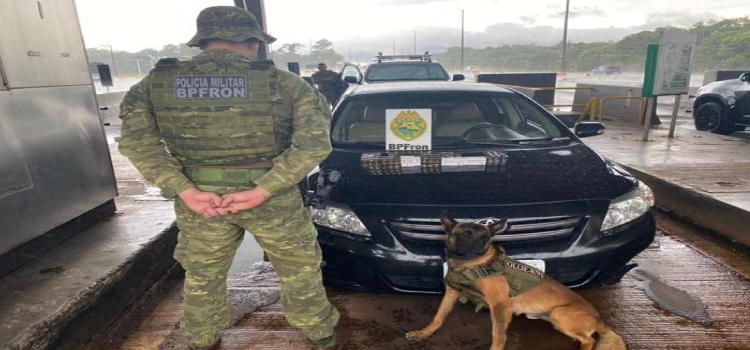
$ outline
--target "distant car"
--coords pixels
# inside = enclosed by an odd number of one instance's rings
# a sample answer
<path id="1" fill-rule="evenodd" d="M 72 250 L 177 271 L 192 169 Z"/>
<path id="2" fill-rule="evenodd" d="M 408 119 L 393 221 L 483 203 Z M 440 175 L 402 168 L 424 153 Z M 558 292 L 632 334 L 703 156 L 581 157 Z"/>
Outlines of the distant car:
<path id="1" fill-rule="evenodd" d="M 737 79 L 713 82 L 701 87 L 698 91 L 693 104 L 693 115 L 696 129 L 700 131 L 707 131 L 724 135 L 743 130 L 750 125 L 750 72 L 743 74 Z"/>
<path id="2" fill-rule="evenodd" d="M 622 70 L 620 66 L 614 65 L 604 65 L 592 70 L 592 74 L 597 75 L 608 75 L 621 74 Z"/>
<path id="3" fill-rule="evenodd" d="M 331 193 L 327 208 L 311 210 L 325 261 L 323 272 L 327 284 L 380 292 L 436 293 L 443 291 L 444 233 L 438 219 L 441 210 L 449 210 L 461 221 L 490 220 L 509 217 L 510 229 L 492 240 L 502 244 L 510 256 L 519 259 L 536 259 L 535 264 L 544 264 L 549 275 L 570 286 L 613 284 L 629 269 L 625 265 L 652 242 L 655 232 L 654 220 L 648 209 L 654 204 L 651 190 L 621 167 L 604 159 L 579 139 L 604 132 L 600 123 L 580 123 L 571 131 L 549 112 L 527 97 L 513 90 L 492 84 L 437 82 L 408 82 L 355 85 L 343 96 L 334 111 L 331 131 L 333 152 L 320 166 L 319 171 L 338 170 L 342 176 Z M 386 127 L 393 131 L 396 120 L 386 123 L 386 115 L 393 109 L 431 111 L 431 124 L 409 124 L 431 128 L 432 151 L 386 152 Z M 304 183 L 306 188 L 314 188 L 318 173 L 312 173 Z"/>
<path id="4" fill-rule="evenodd" d="M 407 81 L 460 81 L 465 79 L 465 75 L 457 74 L 450 76 L 441 64 L 432 60 L 431 56 L 427 53 L 423 55 L 405 55 L 387 56 L 379 54 L 365 72 L 363 81 L 357 82 L 366 84 L 377 83 Z M 352 82 L 351 78 L 348 82 Z"/>

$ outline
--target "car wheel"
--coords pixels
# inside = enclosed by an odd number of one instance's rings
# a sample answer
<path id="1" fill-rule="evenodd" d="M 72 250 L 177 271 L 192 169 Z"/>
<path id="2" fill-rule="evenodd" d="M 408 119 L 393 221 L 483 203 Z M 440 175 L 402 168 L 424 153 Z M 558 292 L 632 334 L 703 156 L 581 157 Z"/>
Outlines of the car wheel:
<path id="1" fill-rule="evenodd" d="M 735 130 L 732 124 L 729 120 L 729 116 L 724 111 L 723 106 L 715 102 L 708 102 L 701 105 L 696 109 L 694 117 L 696 129 L 700 131 L 708 131 L 714 133 L 725 135 L 731 134 Z"/>

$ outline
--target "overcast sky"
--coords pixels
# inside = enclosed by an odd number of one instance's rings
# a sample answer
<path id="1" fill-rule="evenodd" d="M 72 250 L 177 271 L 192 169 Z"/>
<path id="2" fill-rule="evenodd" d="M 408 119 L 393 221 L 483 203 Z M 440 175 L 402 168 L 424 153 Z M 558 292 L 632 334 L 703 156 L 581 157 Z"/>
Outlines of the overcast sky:
<path id="1" fill-rule="evenodd" d="M 565 0 L 357 0 L 265 0 L 267 13 L 268 31 L 279 39 L 275 47 L 284 43 L 297 42 L 307 45 L 311 41 L 327 38 L 333 41 L 338 51 L 346 54 L 347 50 L 372 49 L 372 45 L 381 45 L 376 49 L 388 51 L 395 37 L 399 51 L 410 49 L 413 45 L 413 31 L 417 31 L 420 52 L 425 48 L 439 49 L 452 43 L 459 44 L 460 10 L 465 10 L 466 46 L 484 47 L 517 41 L 549 44 L 559 41 L 563 20 L 560 14 L 564 11 Z M 195 31 L 195 18 L 200 10 L 208 6 L 233 4 L 233 0 L 76 0 L 87 47 L 111 44 L 117 50 L 137 51 L 146 48 L 160 48 L 164 45 L 187 42 Z M 571 41 L 612 40 L 636 31 L 666 25 L 686 26 L 704 19 L 750 16 L 750 0 L 571 0 Z M 428 42 L 444 41 L 443 45 L 429 46 Z"/>

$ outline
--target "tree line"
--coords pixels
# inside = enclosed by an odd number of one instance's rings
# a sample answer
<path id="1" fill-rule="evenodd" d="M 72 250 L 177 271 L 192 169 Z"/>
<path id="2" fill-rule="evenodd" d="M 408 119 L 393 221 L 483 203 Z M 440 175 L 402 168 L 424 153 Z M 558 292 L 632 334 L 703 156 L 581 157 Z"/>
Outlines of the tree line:
<path id="1" fill-rule="evenodd" d="M 616 42 L 568 43 L 568 70 L 582 72 L 591 70 L 602 65 L 621 65 L 625 70 L 643 71 L 647 46 L 658 42 L 661 31 L 672 30 L 696 33 L 698 40 L 696 55 L 696 70 L 724 69 L 729 70 L 750 70 L 750 16 L 717 21 L 711 20 L 697 23 L 689 28 L 663 27 L 630 35 Z M 560 69 L 562 43 L 554 46 L 527 45 L 505 45 L 494 47 L 464 49 L 464 65 L 477 66 L 483 71 L 556 71 Z M 335 51 L 334 45 L 330 40 L 321 39 L 309 47 L 299 43 L 284 44 L 270 54 L 278 66 L 285 69 L 287 62 L 299 62 L 303 68 L 313 69 L 319 62 L 326 62 L 330 68 L 344 61 L 344 57 Z M 165 45 L 161 50 L 147 49 L 134 53 L 123 51 L 114 51 L 117 73 L 124 75 L 135 75 L 139 73 L 146 74 L 158 59 L 166 57 L 189 58 L 198 53 L 200 49 L 179 45 Z M 436 58 L 450 70 L 460 70 L 460 47 L 451 47 L 444 52 L 436 54 Z M 109 49 L 93 48 L 88 50 L 89 61 L 111 64 L 112 60 Z"/>
<path id="2" fill-rule="evenodd" d="M 723 69 L 724 70 L 750 70 L 750 16 L 716 21 L 711 20 L 697 23 L 689 28 L 664 27 L 649 31 L 644 31 L 630 35 L 617 42 L 568 43 L 568 70 L 582 72 L 589 71 L 602 65 L 619 65 L 629 71 L 640 71 L 644 69 L 647 45 L 658 43 L 661 31 L 671 30 L 695 33 L 698 39 L 696 51 L 696 71 Z M 562 43 L 554 46 L 522 45 L 506 45 L 480 49 L 464 48 L 464 61 L 466 66 L 478 66 L 484 71 L 556 71 L 560 69 Z M 460 70 L 460 47 L 453 47 L 435 57 L 451 70 Z"/>

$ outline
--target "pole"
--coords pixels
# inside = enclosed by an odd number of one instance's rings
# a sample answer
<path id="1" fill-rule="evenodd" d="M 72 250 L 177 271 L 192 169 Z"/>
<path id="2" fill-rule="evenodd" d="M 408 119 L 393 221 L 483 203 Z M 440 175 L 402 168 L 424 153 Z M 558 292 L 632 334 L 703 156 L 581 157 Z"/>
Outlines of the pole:
<path id="1" fill-rule="evenodd" d="M 396 49 L 396 40 L 394 37 L 393 42 L 393 55 L 395 56 L 397 54 Z"/>
<path id="2" fill-rule="evenodd" d="M 681 99 L 681 95 L 676 95 L 675 98 L 675 102 L 672 115 L 671 123 L 670 125 L 669 138 L 674 138 L 675 128 L 676 126 L 677 116 L 679 112 L 680 101 Z"/>
<path id="3" fill-rule="evenodd" d="M 463 71 L 465 66 L 464 65 L 464 10 L 461 10 L 461 43 L 460 64 L 460 71 Z"/>
<path id="4" fill-rule="evenodd" d="M 253 14 L 256 18 L 262 30 L 266 31 L 268 29 L 267 25 L 266 16 L 267 18 L 264 4 L 264 0 L 234 0 L 235 6 L 246 9 Z M 270 50 L 267 43 L 261 42 L 258 50 L 257 59 L 266 59 Z"/>
<path id="5" fill-rule="evenodd" d="M 417 52 L 417 31 L 413 31 L 414 35 L 414 53 L 416 56 Z"/>
<path id="6" fill-rule="evenodd" d="M 566 0 L 566 8 L 564 18 L 563 43 L 562 41 L 561 69 L 562 73 L 563 72 L 567 71 L 567 54 L 568 38 L 567 40 L 568 32 L 569 12 L 570 4 L 570 0 Z"/>
<path id="7" fill-rule="evenodd" d="M 656 97 L 648 97 L 646 106 L 645 115 L 644 129 L 643 134 L 642 141 L 647 142 L 649 137 L 650 127 L 651 129 L 652 111 L 653 105 L 655 101 Z"/>
<path id="8" fill-rule="evenodd" d="M 141 66 L 140 64 L 140 60 L 138 59 L 134 60 L 136 61 L 138 71 L 138 75 L 141 76 L 142 74 Z"/>
<path id="9" fill-rule="evenodd" d="M 113 70 L 114 72 L 114 76 L 120 75 L 118 73 L 118 71 L 116 65 L 115 59 L 114 57 L 112 45 L 101 45 L 107 47 L 108 47 L 110 51 L 112 63 Z"/>

